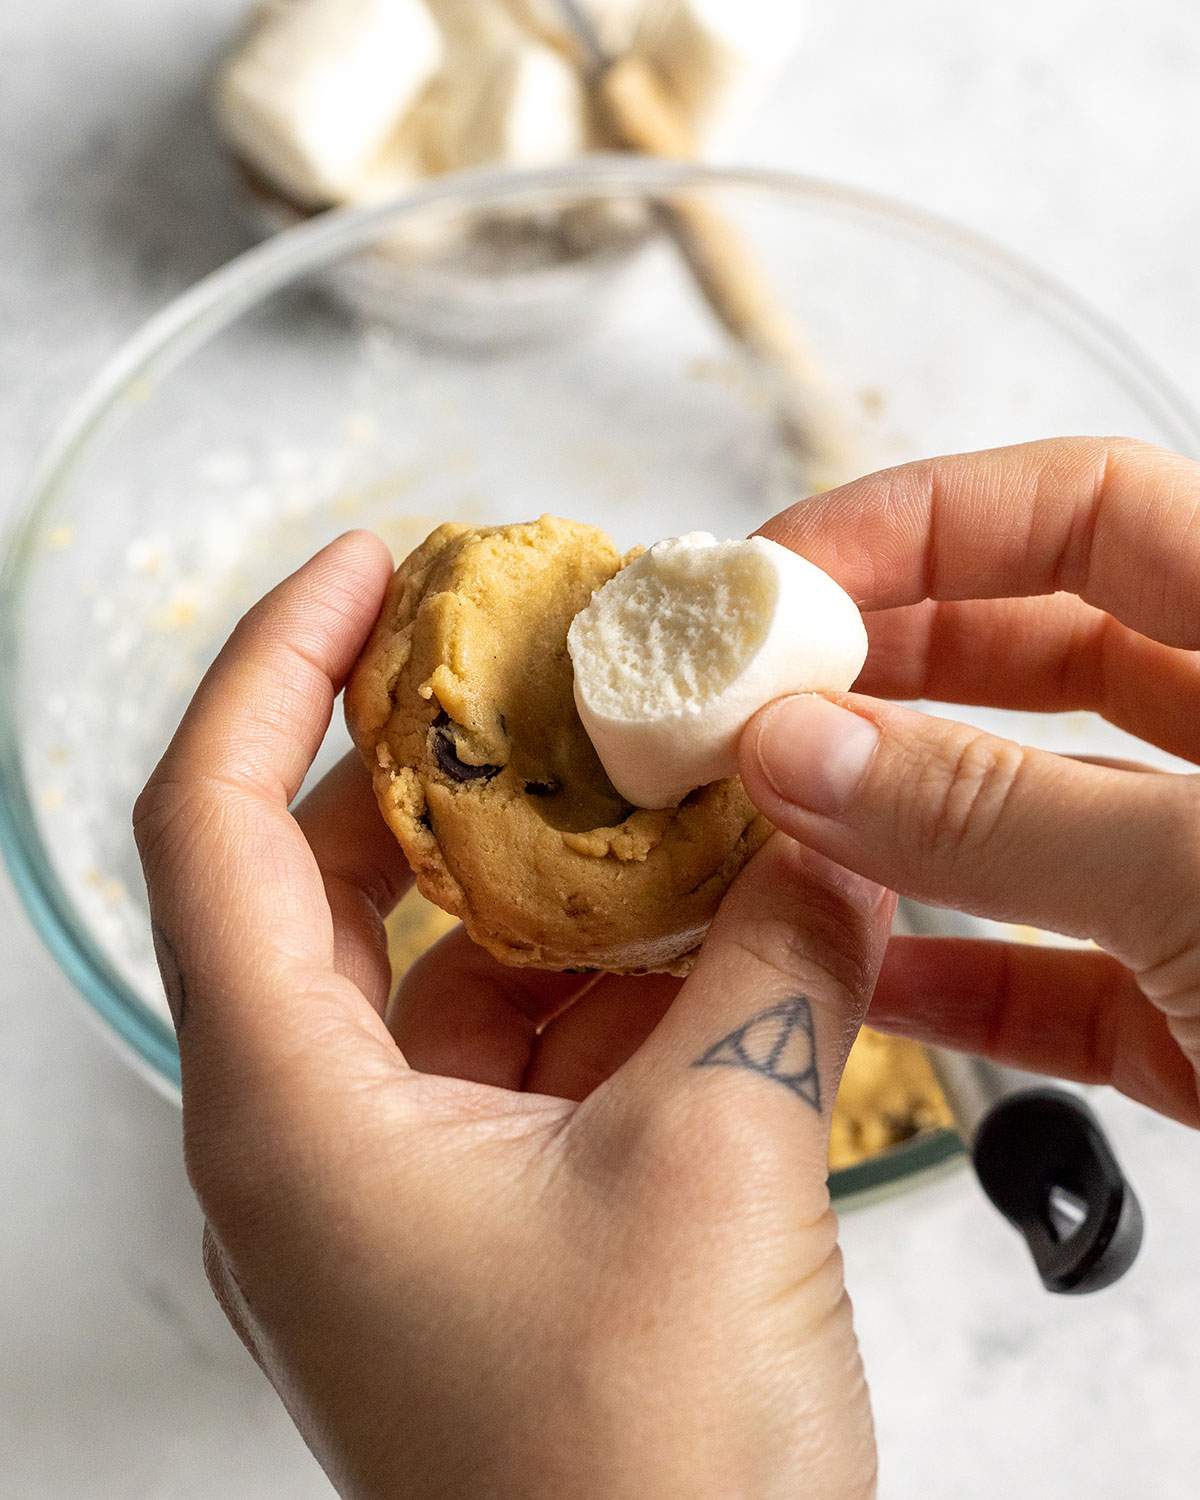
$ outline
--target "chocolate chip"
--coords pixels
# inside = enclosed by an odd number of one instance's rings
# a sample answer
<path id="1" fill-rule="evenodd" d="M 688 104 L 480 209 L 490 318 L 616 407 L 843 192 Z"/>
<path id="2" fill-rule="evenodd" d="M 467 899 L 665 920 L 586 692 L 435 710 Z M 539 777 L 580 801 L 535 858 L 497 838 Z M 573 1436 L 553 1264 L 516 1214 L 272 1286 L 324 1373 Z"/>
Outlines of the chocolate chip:
<path id="1" fill-rule="evenodd" d="M 524 785 L 524 792 L 529 796 L 543 798 L 556 795 L 561 789 L 561 783 L 553 778 L 546 780 L 534 780 L 526 781 Z"/>
<path id="2" fill-rule="evenodd" d="M 431 732 L 431 743 L 433 754 L 439 768 L 449 779 L 462 783 L 478 780 L 489 780 L 498 774 L 503 767 L 487 764 L 475 765 L 464 762 L 459 758 L 451 722 L 444 713 L 439 715 Z"/>

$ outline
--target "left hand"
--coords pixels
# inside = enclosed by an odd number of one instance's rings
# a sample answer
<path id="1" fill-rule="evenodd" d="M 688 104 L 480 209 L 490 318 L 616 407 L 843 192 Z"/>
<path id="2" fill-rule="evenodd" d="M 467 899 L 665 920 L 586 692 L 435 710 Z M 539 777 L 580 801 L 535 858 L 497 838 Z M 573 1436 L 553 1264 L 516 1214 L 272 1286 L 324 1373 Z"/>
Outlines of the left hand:
<path id="1" fill-rule="evenodd" d="M 690 979 L 594 977 L 503 968 L 455 933 L 409 972 L 392 1007 L 382 920 L 410 880 L 357 758 L 346 759 L 294 812 L 288 810 L 329 723 L 333 702 L 375 619 L 391 569 L 383 544 L 360 533 L 335 542 L 247 615 L 209 673 L 134 811 L 163 976 L 179 1032 L 187 1167 L 207 1219 L 206 1268 L 225 1311 L 344 1495 L 385 1497 L 779 1496 L 866 1497 L 874 1492 L 874 1441 L 825 1179 L 829 1115 L 843 1063 L 876 979 L 893 908 L 885 891 L 780 837 L 769 842 L 729 893 Z"/>

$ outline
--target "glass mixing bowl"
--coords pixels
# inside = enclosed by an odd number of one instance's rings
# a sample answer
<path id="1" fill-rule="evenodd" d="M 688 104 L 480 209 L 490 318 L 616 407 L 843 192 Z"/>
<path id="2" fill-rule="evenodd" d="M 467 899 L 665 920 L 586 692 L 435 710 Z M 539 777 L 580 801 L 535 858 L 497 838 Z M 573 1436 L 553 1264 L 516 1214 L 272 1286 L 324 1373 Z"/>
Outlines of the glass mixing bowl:
<path id="1" fill-rule="evenodd" d="M 804 491 L 761 381 L 700 296 L 655 206 L 683 194 L 735 225 L 810 349 L 861 471 L 911 457 L 1066 432 L 1125 432 L 1191 452 L 1200 447 L 1197 423 L 1183 401 L 1119 335 L 1047 278 L 972 235 L 860 192 L 779 174 L 602 158 L 553 172 L 449 178 L 400 202 L 320 217 L 259 246 L 205 280 L 156 317 L 114 358 L 52 444 L 15 524 L 0 574 L 0 835 L 14 878 L 40 932 L 109 1035 L 166 1092 L 178 1091 L 178 1060 L 156 973 L 129 820 L 130 807 L 202 672 L 242 609 L 334 534 L 354 525 L 376 528 L 401 555 L 440 519 L 504 522 L 550 511 L 604 524 L 623 546 L 694 528 L 741 535 Z M 940 1131 L 836 1176 L 835 1192 L 861 1194 L 929 1174 L 956 1152 L 956 1137 Z M 537 225 L 586 225 L 587 233 L 539 241 Z M 345 749 L 344 730 L 334 725 L 321 765 Z"/>

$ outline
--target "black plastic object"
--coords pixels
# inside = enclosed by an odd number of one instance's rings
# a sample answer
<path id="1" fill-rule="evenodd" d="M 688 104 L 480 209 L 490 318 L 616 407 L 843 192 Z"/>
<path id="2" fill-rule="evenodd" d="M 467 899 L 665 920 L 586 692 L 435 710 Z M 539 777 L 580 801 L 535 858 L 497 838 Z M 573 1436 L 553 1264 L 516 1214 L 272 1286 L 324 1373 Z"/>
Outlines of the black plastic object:
<path id="1" fill-rule="evenodd" d="M 1101 1289 L 1117 1281 L 1135 1261 L 1144 1235 L 1140 1204 L 1121 1170 L 1095 1115 L 1079 1097 L 1060 1088 L 1025 1089 L 1000 1100 L 979 1125 L 971 1152 L 979 1181 L 993 1203 L 1026 1239 L 1043 1285 L 1051 1292 L 1080 1294 Z"/>

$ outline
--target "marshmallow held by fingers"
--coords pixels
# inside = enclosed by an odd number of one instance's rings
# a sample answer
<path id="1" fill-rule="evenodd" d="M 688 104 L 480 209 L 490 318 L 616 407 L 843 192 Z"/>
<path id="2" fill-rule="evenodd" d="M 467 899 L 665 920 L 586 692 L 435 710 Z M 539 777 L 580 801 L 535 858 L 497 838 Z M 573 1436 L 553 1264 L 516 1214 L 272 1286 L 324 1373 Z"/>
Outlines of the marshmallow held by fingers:
<path id="1" fill-rule="evenodd" d="M 659 542 L 598 590 L 570 626 L 568 645 L 574 669 L 574 696 L 581 720 L 616 790 L 634 806 L 666 809 L 695 788 L 737 773 L 737 739 L 757 709 L 783 694 L 847 691 L 859 673 L 867 655 L 867 634 L 856 604 L 831 577 L 799 555 L 763 537 L 723 542 L 699 532 Z"/>

